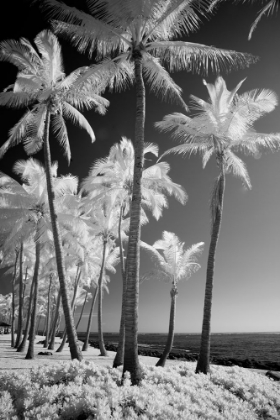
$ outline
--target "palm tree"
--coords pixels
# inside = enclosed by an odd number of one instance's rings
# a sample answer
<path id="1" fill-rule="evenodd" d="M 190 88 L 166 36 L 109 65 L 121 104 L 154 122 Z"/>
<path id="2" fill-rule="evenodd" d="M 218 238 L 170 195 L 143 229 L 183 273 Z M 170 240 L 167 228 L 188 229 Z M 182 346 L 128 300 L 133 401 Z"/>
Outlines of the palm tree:
<path id="1" fill-rule="evenodd" d="M 67 333 L 70 345 L 71 358 L 81 360 L 82 356 L 78 344 L 74 321 L 67 292 L 65 274 L 64 257 L 54 201 L 53 181 L 51 174 L 51 158 L 49 140 L 49 134 L 50 124 L 69 161 L 71 153 L 65 123 L 63 117 L 68 118 L 86 130 L 94 141 L 94 133 L 88 122 L 76 108 L 96 108 L 99 113 L 104 113 L 109 102 L 99 95 L 104 86 L 100 79 L 100 73 L 92 69 L 88 73 L 88 68 L 84 67 L 76 70 L 66 77 L 63 70 L 60 46 L 55 36 L 50 31 L 43 31 L 36 36 L 34 42 L 38 50 L 38 53 L 28 40 L 22 39 L 18 42 L 11 40 L 0 43 L 0 59 L 16 65 L 19 71 L 12 91 L 6 91 L 0 94 L 0 105 L 10 106 L 14 108 L 29 107 L 27 112 L 11 130 L 9 138 L 0 149 L 0 158 L 6 152 L 8 148 L 24 140 L 24 148 L 28 154 L 33 154 L 44 146 L 44 155 L 48 197 L 57 265 L 61 291 L 62 302 L 66 323 Z"/>
<path id="2" fill-rule="evenodd" d="M 161 280 L 173 283 L 170 291 L 171 301 L 169 325 L 169 330 L 166 344 L 162 355 L 156 365 L 164 367 L 169 354 L 173 345 L 175 323 L 176 311 L 176 300 L 178 292 L 177 284 L 181 280 L 188 280 L 192 273 L 198 270 L 200 266 L 196 261 L 198 255 L 202 252 L 204 243 L 202 242 L 196 244 L 185 250 L 185 243 L 180 242 L 177 236 L 173 233 L 164 231 L 161 239 L 157 241 L 151 246 L 143 242 L 142 243 L 142 247 L 147 250 L 150 251 L 156 262 L 156 269 L 143 275 L 143 280 L 151 279 L 155 278 Z M 158 250 L 163 252 L 161 254 Z"/>
<path id="3" fill-rule="evenodd" d="M 196 372 L 209 373 L 211 314 L 215 257 L 219 234 L 221 225 L 225 184 L 225 175 L 230 172 L 241 179 L 245 186 L 251 188 L 249 176 L 244 162 L 233 151 L 243 151 L 253 155 L 258 153 L 260 147 L 273 149 L 280 141 L 280 134 L 266 134 L 256 132 L 253 128 L 253 123 L 266 113 L 272 112 L 277 104 L 276 94 L 269 90 L 254 90 L 238 95 L 237 92 L 243 82 L 239 83 L 233 91 L 228 91 L 225 82 L 222 77 L 218 77 L 214 85 L 204 82 L 207 88 L 210 97 L 209 101 L 205 101 L 192 95 L 193 109 L 198 113 L 192 118 L 180 113 L 176 113 L 165 116 L 163 121 L 155 124 L 162 131 L 172 131 L 174 138 L 178 139 L 183 143 L 178 146 L 173 147 L 163 154 L 175 153 L 182 154 L 201 153 L 204 167 L 212 155 L 215 155 L 219 173 L 214 186 L 211 200 L 212 220 L 211 239 L 209 249 L 207 269 L 202 332 L 200 350 Z"/>
<path id="4" fill-rule="evenodd" d="M 47 12 L 48 17 L 63 20 L 65 22 L 54 22 L 53 26 L 57 34 L 66 35 L 81 53 L 86 51 L 91 55 L 96 50 L 98 59 L 111 54 L 116 65 L 127 68 L 127 75 L 135 81 L 136 93 L 136 112 L 134 145 L 135 153 L 133 176 L 133 191 L 126 268 L 127 283 L 126 288 L 125 331 L 125 356 L 123 372 L 129 371 L 133 385 L 139 383 L 141 376 L 138 358 L 138 344 L 137 339 L 138 325 L 140 236 L 141 186 L 143 164 L 146 91 L 144 80 L 156 94 L 162 94 L 164 98 L 173 97 L 185 106 L 181 98 L 181 90 L 174 82 L 161 63 L 166 64 L 171 70 L 206 71 L 210 67 L 217 72 L 227 63 L 230 67 L 245 66 L 254 61 L 251 55 L 222 50 L 200 44 L 174 40 L 180 36 L 186 35 L 198 29 L 202 17 L 207 14 L 208 2 L 199 0 L 130 0 L 87 0 L 89 14 L 54 0 L 45 0 L 37 4 Z M 126 84 L 121 76 L 115 75 L 111 83 L 112 87 Z M 112 67 L 113 60 L 107 64 Z"/>
<path id="5" fill-rule="evenodd" d="M 94 201 L 102 200 L 108 193 L 118 204 L 119 209 L 118 230 L 117 236 L 119 241 L 121 268 L 123 282 L 122 303 L 122 308 L 119 335 L 118 349 L 114 360 L 113 367 L 119 366 L 123 364 L 124 357 L 125 331 L 124 319 L 125 315 L 125 295 L 126 289 L 125 266 L 125 258 L 123 250 L 123 242 L 124 234 L 128 229 L 128 218 L 130 211 L 132 196 L 134 160 L 134 148 L 131 140 L 123 137 L 120 142 L 113 145 L 110 150 L 108 157 L 95 161 L 88 176 L 82 183 L 82 191 L 87 194 L 83 200 L 85 209 L 91 208 L 93 199 Z M 142 210 L 141 224 L 147 223 L 148 219 L 144 210 L 149 209 L 152 213 L 154 217 L 158 220 L 162 214 L 163 208 L 168 207 L 168 202 L 165 195 L 174 195 L 177 200 L 184 205 L 187 199 L 187 195 L 182 187 L 172 181 L 168 174 L 171 167 L 165 162 L 158 162 L 148 167 L 143 167 L 142 177 L 141 202 Z M 145 143 L 143 154 L 145 162 L 148 152 L 158 157 L 158 146 L 151 143 Z"/>

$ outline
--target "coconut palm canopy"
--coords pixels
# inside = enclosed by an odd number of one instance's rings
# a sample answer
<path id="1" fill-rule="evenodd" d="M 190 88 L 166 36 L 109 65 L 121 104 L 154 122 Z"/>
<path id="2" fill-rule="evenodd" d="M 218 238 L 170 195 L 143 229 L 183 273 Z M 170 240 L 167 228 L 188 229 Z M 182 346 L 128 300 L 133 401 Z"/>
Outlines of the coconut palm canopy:
<path id="1" fill-rule="evenodd" d="M 220 316 L 213 316 L 212 331 L 265 330 L 278 330 L 278 299 L 280 295 L 278 254 L 280 247 L 279 224 L 280 195 L 279 190 L 279 153 L 261 152 L 256 158 L 235 152 L 246 164 L 252 186 L 251 190 L 245 190 L 240 180 L 228 175 L 223 222 L 217 254 L 217 268 L 215 284 L 215 312 Z M 221 73 L 230 92 L 242 80 L 246 78 L 239 90 L 240 94 L 253 89 L 270 89 L 280 97 L 280 85 L 279 42 L 280 36 L 279 13 L 263 16 L 248 43 L 248 35 L 252 24 L 259 12 L 268 2 L 255 0 L 243 2 L 223 1 L 215 7 L 215 13 L 209 20 L 202 18 L 199 30 L 189 34 L 184 40 L 222 48 L 251 53 L 259 57 L 259 61 L 245 70 Z M 169 174 L 173 182 L 183 186 L 188 195 L 188 201 L 184 207 L 172 197 L 168 198 L 169 205 L 157 223 L 147 212 L 150 222 L 142 228 L 142 239 L 152 245 L 166 231 L 174 232 L 187 247 L 199 241 L 205 242 L 205 250 L 209 247 L 209 203 L 210 193 L 217 171 L 215 159 L 211 158 L 203 171 L 200 156 L 185 158 L 171 155 L 164 158 L 171 167 Z M 134 135 L 135 104 L 133 88 L 122 92 L 112 93 L 105 92 L 104 96 L 111 103 L 105 116 L 87 110 L 84 114 L 94 130 L 96 140 L 92 145 L 86 132 L 76 129 L 66 122 L 72 154 L 72 160 L 70 165 L 62 158 L 60 145 L 52 143 L 52 161 L 58 161 L 59 175 L 71 173 L 81 180 L 87 176 L 95 160 L 108 156 L 111 146 L 125 137 L 133 139 Z M 178 299 L 176 326 L 178 332 L 199 332 L 201 328 L 207 252 L 205 251 L 198 261 L 202 268 L 187 281 L 179 284 L 180 296 L 188 297 L 187 305 L 184 298 Z M 170 300 L 169 285 L 151 281 L 140 285 L 140 305 L 139 330 L 166 332 Z M 29 8 L 24 1 L 16 6 L 13 2 L 5 2 L 5 17 L 13 16 L 13 23 L 6 28 L 1 27 L 1 40 L 26 38 L 32 41 L 42 29 L 49 27 L 36 4 Z M 154 127 L 154 122 L 162 120 L 164 115 L 185 111 L 175 102 L 162 102 L 147 92 L 146 128 L 145 141 L 158 144 L 160 154 L 177 143 L 170 139 L 170 134 L 159 133 Z M 204 77 L 207 83 L 213 84 L 216 78 L 210 74 L 208 78 L 181 71 L 171 73 L 176 85 L 181 86 L 183 100 L 190 106 L 190 94 L 207 101 L 209 95 L 202 81 Z M 118 331 L 121 296 L 121 276 L 118 269 L 116 280 L 112 276 L 109 295 L 105 294 L 103 319 L 107 330 Z M 77 51 L 60 36 L 62 47 L 63 64 L 67 75 L 79 67 L 93 63 L 95 56 L 90 59 Z M 13 111 L 1 106 L 0 146 L 7 140 L 9 130 L 23 114 L 24 110 Z M 255 127 L 258 132 L 275 133 L 280 131 L 280 109 L 278 105 L 274 111 L 260 119 Z M 27 159 L 22 147 L 18 145 L 6 153 L 0 164 L 3 173 L 13 176 L 12 169 L 17 159 Z M 0 63 L 0 90 L 15 82 L 15 68 L 10 64 Z M 153 268 L 149 257 L 144 251 L 141 260 L 142 272 Z M 78 7 L 87 2 L 63 0 L 67 4 Z M 147 167 L 155 163 L 157 158 L 147 154 Z M 1 275 L 0 288 L 5 287 L 9 282 Z M 161 313 L 166 322 L 158 322 L 155 313 Z M 42 160 L 40 153 L 34 158 Z M 80 330 L 86 327 L 80 324 Z"/>

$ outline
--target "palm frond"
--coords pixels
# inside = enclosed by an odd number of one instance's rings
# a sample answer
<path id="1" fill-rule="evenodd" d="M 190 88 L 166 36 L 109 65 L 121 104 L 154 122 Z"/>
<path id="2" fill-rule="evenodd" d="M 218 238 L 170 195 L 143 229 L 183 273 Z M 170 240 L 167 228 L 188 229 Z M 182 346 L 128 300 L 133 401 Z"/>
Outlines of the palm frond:
<path id="1" fill-rule="evenodd" d="M 18 41 L 12 40 L 5 40 L 0 43 L 0 61 L 7 61 L 16 66 L 20 70 L 28 71 L 32 73 L 32 74 L 36 74 L 38 69 L 38 65 L 40 65 L 40 59 L 38 55 L 30 43 L 27 39 L 22 38 Z"/>
<path id="2" fill-rule="evenodd" d="M 51 124 L 55 134 L 59 143 L 62 147 L 65 155 L 69 163 L 71 158 L 71 154 L 69 142 L 67 130 L 64 120 L 61 114 L 53 114 L 51 120 Z"/>
<path id="3" fill-rule="evenodd" d="M 14 108 L 16 109 L 26 107 L 31 104 L 34 103 L 37 98 L 37 94 L 33 95 L 27 92 L 21 92 L 23 91 L 19 92 L 1 92 L 0 95 L 0 105 L 3 106 Z"/>
<path id="4" fill-rule="evenodd" d="M 156 95 L 161 95 L 163 99 L 168 98 L 172 98 L 180 103 L 183 103 L 185 108 L 186 106 L 181 97 L 181 88 L 177 85 L 175 83 L 168 73 L 161 65 L 158 59 L 153 57 L 149 54 L 144 54 L 143 61 L 143 74 L 145 79 L 147 83 L 150 87 L 152 91 L 154 91 Z"/>
<path id="5" fill-rule="evenodd" d="M 261 9 L 257 17 L 251 26 L 248 38 L 250 40 L 252 37 L 253 32 L 254 32 L 259 22 L 265 14 L 269 15 L 269 14 L 277 11 L 279 6 L 279 0 L 269 0 L 267 4 Z"/>
<path id="6" fill-rule="evenodd" d="M 242 179 L 244 185 L 245 185 L 250 189 L 252 188 L 250 180 L 249 175 L 244 162 L 230 150 L 227 150 L 225 154 L 226 165 L 226 169 L 228 172 L 232 171 L 234 175 Z"/>
<path id="7" fill-rule="evenodd" d="M 250 54 L 238 52 L 230 50 L 226 50 L 200 44 L 181 41 L 156 41 L 150 43 L 149 50 L 157 57 L 161 59 L 171 71 L 178 70 L 185 70 L 196 73 L 206 75 L 210 70 L 216 73 L 226 72 L 235 68 L 245 68 L 257 61 L 257 58 Z"/>
<path id="8" fill-rule="evenodd" d="M 96 141 L 95 140 L 95 136 L 91 126 L 90 125 L 85 117 L 77 110 L 71 105 L 69 103 L 65 102 L 63 104 L 63 115 L 67 118 L 69 119 L 75 124 L 86 130 L 90 137 L 92 142 Z"/>
<path id="9" fill-rule="evenodd" d="M 64 75 L 62 63 L 61 51 L 60 46 L 56 37 L 51 31 L 47 30 L 43 30 L 35 37 L 34 41 L 41 55 L 44 69 L 44 77 L 46 80 L 48 86 L 57 83 Z"/>

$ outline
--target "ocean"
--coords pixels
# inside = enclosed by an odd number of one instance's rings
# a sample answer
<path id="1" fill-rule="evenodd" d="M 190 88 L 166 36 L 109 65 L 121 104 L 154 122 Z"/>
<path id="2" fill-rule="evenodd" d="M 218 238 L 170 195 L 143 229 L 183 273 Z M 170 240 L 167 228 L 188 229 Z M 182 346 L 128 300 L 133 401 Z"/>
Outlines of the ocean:
<path id="1" fill-rule="evenodd" d="M 234 358 L 242 360 L 247 359 L 253 359 L 265 362 L 280 362 L 280 333 L 224 333 L 214 334 L 211 335 L 211 356 L 219 357 Z M 179 349 L 187 351 L 191 353 L 198 353 L 200 344 L 200 334 L 175 334 L 174 338 L 173 349 Z M 164 334 L 149 333 L 145 334 L 142 333 L 138 335 L 138 341 L 139 347 L 143 346 L 155 350 L 159 350 L 163 349 L 168 335 Z M 104 333 L 104 339 L 105 343 L 109 343 L 118 344 L 118 333 Z M 98 334 L 93 332 L 90 336 L 90 341 L 98 341 Z M 83 340 L 85 333 L 78 333 L 79 339 Z"/>

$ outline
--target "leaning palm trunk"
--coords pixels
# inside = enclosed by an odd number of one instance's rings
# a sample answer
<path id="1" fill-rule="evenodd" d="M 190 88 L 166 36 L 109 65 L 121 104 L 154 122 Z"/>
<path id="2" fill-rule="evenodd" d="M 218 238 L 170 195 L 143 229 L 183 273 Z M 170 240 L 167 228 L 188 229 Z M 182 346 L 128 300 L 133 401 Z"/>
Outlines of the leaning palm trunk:
<path id="1" fill-rule="evenodd" d="M 78 321 L 76 325 L 76 331 L 78 331 L 78 328 L 82 318 L 84 310 L 87 300 L 88 295 L 88 291 L 86 291 L 86 293 L 82 308 L 80 314 Z"/>
<path id="2" fill-rule="evenodd" d="M 177 289 L 176 284 L 175 286 L 174 282 L 172 288 L 170 292 L 171 298 L 170 316 L 169 325 L 169 331 L 165 348 L 162 355 L 159 360 L 156 364 L 156 366 L 159 366 L 164 367 L 167 359 L 171 350 L 173 345 L 174 335 L 175 320 L 176 308 L 176 301 L 178 292 Z"/>
<path id="3" fill-rule="evenodd" d="M 204 304 L 202 330 L 200 348 L 196 369 L 196 373 L 202 373 L 206 374 L 209 372 L 210 356 L 210 345 L 211 323 L 212 296 L 213 288 L 215 257 L 216 249 L 218 241 L 222 218 L 224 192 L 225 188 L 225 172 L 223 164 L 221 162 L 221 172 L 218 178 L 212 201 L 212 205 L 214 210 L 212 226 L 211 239 L 209 250 L 207 266 L 206 281 Z"/>
<path id="4" fill-rule="evenodd" d="M 11 324 L 11 347 L 15 347 L 15 285 L 17 270 L 18 252 L 18 250 L 15 251 L 16 255 L 14 267 L 14 270 L 12 284 L 12 305 Z"/>
<path id="5" fill-rule="evenodd" d="M 122 298 L 122 302 L 121 315 L 119 335 L 119 339 L 117 351 L 113 363 L 113 368 L 117 368 L 119 366 L 123 365 L 124 358 L 125 340 L 125 308 L 126 288 L 126 284 L 125 267 L 124 262 L 123 247 L 121 235 L 121 226 L 123 211 L 123 206 L 121 206 L 120 211 L 119 223 L 118 228 L 119 243 L 120 253 L 120 257 L 122 276 L 123 283 Z"/>
<path id="6" fill-rule="evenodd" d="M 36 257 L 34 271 L 34 279 L 33 277 L 34 286 L 33 307 L 31 325 L 30 330 L 30 334 L 28 350 L 25 359 L 34 359 L 34 351 L 35 333 L 36 323 L 37 311 L 38 289 L 38 278 L 40 262 L 40 253 L 41 245 L 38 240 L 36 243 Z"/>
<path id="7" fill-rule="evenodd" d="M 81 273 L 78 268 L 77 274 L 75 282 L 73 297 L 72 299 L 71 306 L 72 313 L 74 319 L 74 307 L 77 293 L 79 281 Z M 62 352 L 63 349 L 67 340 L 67 330 L 65 325 L 65 329 L 63 334 L 62 341 L 59 347 L 56 351 L 57 352 Z"/>
<path id="8" fill-rule="evenodd" d="M 78 342 L 73 315 L 71 308 L 67 291 L 67 287 L 65 273 L 64 259 L 61 239 L 59 231 L 57 216 L 54 204 L 54 193 L 51 172 L 51 158 L 49 142 L 50 110 L 48 106 L 45 124 L 44 143 L 44 153 L 47 188 L 52 228 L 58 275 L 59 279 L 62 303 L 64 313 L 65 321 L 71 356 L 72 359 L 82 360 L 82 354 L 79 347 Z"/>
<path id="9" fill-rule="evenodd" d="M 59 289 L 58 293 L 56 305 L 56 311 L 54 317 L 52 329 L 50 341 L 48 348 L 50 350 L 54 350 L 55 339 L 57 326 L 59 317 L 59 310 L 60 306 L 61 296 L 60 290 Z"/>
<path id="10" fill-rule="evenodd" d="M 102 316 L 102 311 L 103 289 L 103 278 L 105 266 L 106 249 L 107 245 L 107 239 L 103 239 L 103 254 L 102 261 L 99 278 L 98 285 L 98 329 L 99 343 L 100 355 L 103 356 L 108 356 L 105 347 L 103 335 Z"/>
<path id="11" fill-rule="evenodd" d="M 91 328 L 93 311 L 97 296 L 98 292 L 98 285 L 95 289 L 95 292 L 93 296 L 90 311 L 88 321 L 88 323 L 86 335 L 82 350 L 83 351 L 87 351 L 88 349 L 90 332 Z"/>
<path id="12" fill-rule="evenodd" d="M 50 316 L 50 308 L 51 294 L 52 280 L 52 276 L 51 274 L 49 283 L 48 298 L 47 313 L 46 328 L 45 339 L 44 346 L 42 347 L 47 348 L 48 346 L 49 338 L 49 334 Z"/>
<path id="13" fill-rule="evenodd" d="M 126 270 L 126 289 L 125 312 L 125 350 L 123 370 L 123 375 L 127 370 L 131 375 L 131 380 L 133 385 L 137 385 L 141 380 L 141 375 L 138 356 L 138 316 L 139 294 L 139 277 L 140 255 L 140 224 L 141 202 L 141 184 L 143 165 L 144 135 L 145 115 L 145 87 L 142 74 L 142 63 L 141 52 L 134 51 L 136 94 L 136 113 L 135 136 L 135 142 L 134 146 L 135 152 L 132 201 L 131 204 L 129 235 Z"/>
<path id="14" fill-rule="evenodd" d="M 19 304 L 18 315 L 17 336 L 15 346 L 16 349 L 19 345 L 22 339 L 23 321 L 23 243 L 21 243 L 20 252 L 20 258 L 19 265 L 20 263 L 19 272 Z"/>
<path id="15" fill-rule="evenodd" d="M 28 310 L 25 328 L 24 336 L 17 350 L 17 352 L 24 352 L 25 350 L 27 339 L 29 334 L 31 318 L 32 314 L 32 304 L 33 300 L 34 282 L 34 275 L 32 281 L 32 282 L 30 290 L 29 302 L 28 306 Z"/>

